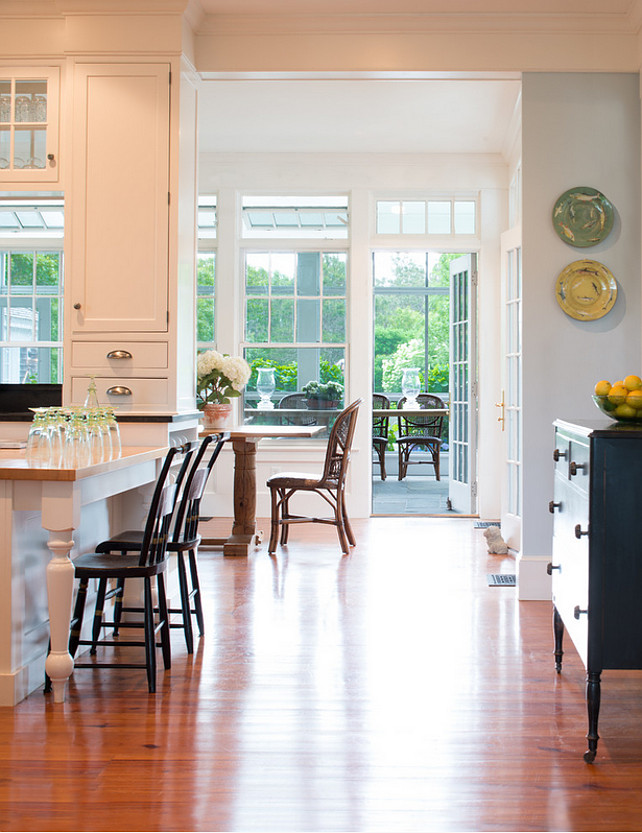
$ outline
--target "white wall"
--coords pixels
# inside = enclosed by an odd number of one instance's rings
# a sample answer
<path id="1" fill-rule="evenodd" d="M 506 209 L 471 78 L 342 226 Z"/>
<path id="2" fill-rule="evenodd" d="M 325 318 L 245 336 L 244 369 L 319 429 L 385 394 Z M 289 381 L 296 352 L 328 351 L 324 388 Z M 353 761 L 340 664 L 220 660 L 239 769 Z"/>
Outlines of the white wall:
<path id="1" fill-rule="evenodd" d="M 507 167 L 500 155 L 294 154 L 201 154 L 199 161 L 200 194 L 218 193 L 219 224 L 218 229 L 217 332 L 219 349 L 236 353 L 240 336 L 240 268 L 235 248 L 240 193 L 349 193 L 351 206 L 349 347 L 350 371 L 347 401 L 362 396 L 364 403 L 358 423 L 349 487 L 349 511 L 353 517 L 368 517 L 371 510 L 371 451 L 369 406 L 372 387 L 372 281 L 369 252 L 373 245 L 374 200 L 378 197 L 460 191 L 480 192 L 481 235 L 479 240 L 480 378 L 480 456 L 479 475 L 480 511 L 485 517 L 499 517 L 499 435 L 493 403 L 499 394 L 499 235 L 506 225 Z M 260 518 L 270 514 L 265 480 L 277 468 L 318 469 L 325 449 L 288 445 L 281 450 L 264 442 L 257 458 L 257 513 Z M 226 453 L 206 505 L 208 513 L 229 512 L 232 485 L 230 452 Z M 453 241 L 430 241 L 426 238 L 400 244 L 408 248 L 441 248 L 446 251 L 454 250 Z"/>
<path id="2" fill-rule="evenodd" d="M 600 418 L 591 398 L 594 383 L 601 378 L 613 380 L 629 373 L 640 373 L 640 110 L 638 74 L 541 74 L 526 74 L 523 79 L 523 434 L 524 442 L 523 465 L 524 500 L 522 560 L 520 564 L 520 594 L 522 598 L 551 598 L 544 570 L 551 551 L 552 517 L 547 510 L 552 495 L 553 419 L 558 418 Z M 616 217 L 613 231 L 603 243 L 585 249 L 572 248 L 557 237 L 550 218 L 555 200 L 568 188 L 581 185 L 597 188 L 615 205 Z M 571 262 L 586 258 L 597 260 L 609 268 L 618 282 L 617 304 L 604 318 L 591 322 L 579 322 L 566 315 L 557 304 L 553 288 L 558 274 Z"/>

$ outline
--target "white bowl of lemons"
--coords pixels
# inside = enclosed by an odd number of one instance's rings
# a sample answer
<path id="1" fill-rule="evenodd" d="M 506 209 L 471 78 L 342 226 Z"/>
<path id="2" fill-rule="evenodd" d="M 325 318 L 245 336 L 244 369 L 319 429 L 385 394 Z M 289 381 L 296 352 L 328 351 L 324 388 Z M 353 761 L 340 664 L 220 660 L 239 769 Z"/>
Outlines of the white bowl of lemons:
<path id="1" fill-rule="evenodd" d="M 593 400 L 600 411 L 613 420 L 631 423 L 642 423 L 642 379 L 636 375 L 629 375 L 622 380 L 618 380 L 612 384 L 606 380 L 599 381 L 595 386 Z"/>

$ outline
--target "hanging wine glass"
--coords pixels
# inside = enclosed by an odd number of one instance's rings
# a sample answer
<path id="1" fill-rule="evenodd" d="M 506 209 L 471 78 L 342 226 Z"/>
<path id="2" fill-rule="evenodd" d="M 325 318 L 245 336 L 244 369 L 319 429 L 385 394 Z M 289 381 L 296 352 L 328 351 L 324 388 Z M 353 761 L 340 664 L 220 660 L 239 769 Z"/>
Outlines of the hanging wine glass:
<path id="1" fill-rule="evenodd" d="M 416 398 L 421 389 L 421 382 L 418 368 L 408 368 L 403 370 L 402 381 L 402 393 L 406 400 L 405 407 L 417 407 L 417 403 Z"/>
<path id="2" fill-rule="evenodd" d="M 258 410 L 269 410 L 274 408 L 274 404 L 270 399 L 275 390 L 275 373 L 274 368 L 263 367 L 258 369 L 257 390 L 260 396 L 260 400 L 257 406 Z"/>

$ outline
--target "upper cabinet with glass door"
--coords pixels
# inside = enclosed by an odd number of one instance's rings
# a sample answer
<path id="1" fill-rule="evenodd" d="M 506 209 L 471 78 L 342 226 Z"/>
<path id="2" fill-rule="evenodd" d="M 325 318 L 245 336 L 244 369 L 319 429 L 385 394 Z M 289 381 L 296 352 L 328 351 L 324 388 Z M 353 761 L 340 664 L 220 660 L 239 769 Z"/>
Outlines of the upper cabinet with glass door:
<path id="1" fill-rule="evenodd" d="M 28 183 L 57 181 L 59 177 L 58 157 L 59 69 L 50 67 L 30 68 L 14 68 L 0 67 L 0 182 L 23 182 Z"/>

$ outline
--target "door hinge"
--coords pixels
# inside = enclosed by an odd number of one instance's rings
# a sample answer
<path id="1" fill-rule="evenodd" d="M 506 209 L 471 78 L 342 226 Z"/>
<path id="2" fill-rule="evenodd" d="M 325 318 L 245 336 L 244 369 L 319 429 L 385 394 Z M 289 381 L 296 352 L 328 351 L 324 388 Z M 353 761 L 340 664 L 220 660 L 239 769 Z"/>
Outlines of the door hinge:
<path id="1" fill-rule="evenodd" d="M 167 310 L 166 315 L 166 322 L 168 326 L 169 324 L 169 310 Z"/>
<path id="2" fill-rule="evenodd" d="M 478 497 L 477 496 L 477 481 L 473 481 L 471 484 L 471 496 L 474 498 Z"/>
<path id="3" fill-rule="evenodd" d="M 171 194 L 172 193 L 168 192 L 168 205 L 172 204 L 171 203 Z"/>

